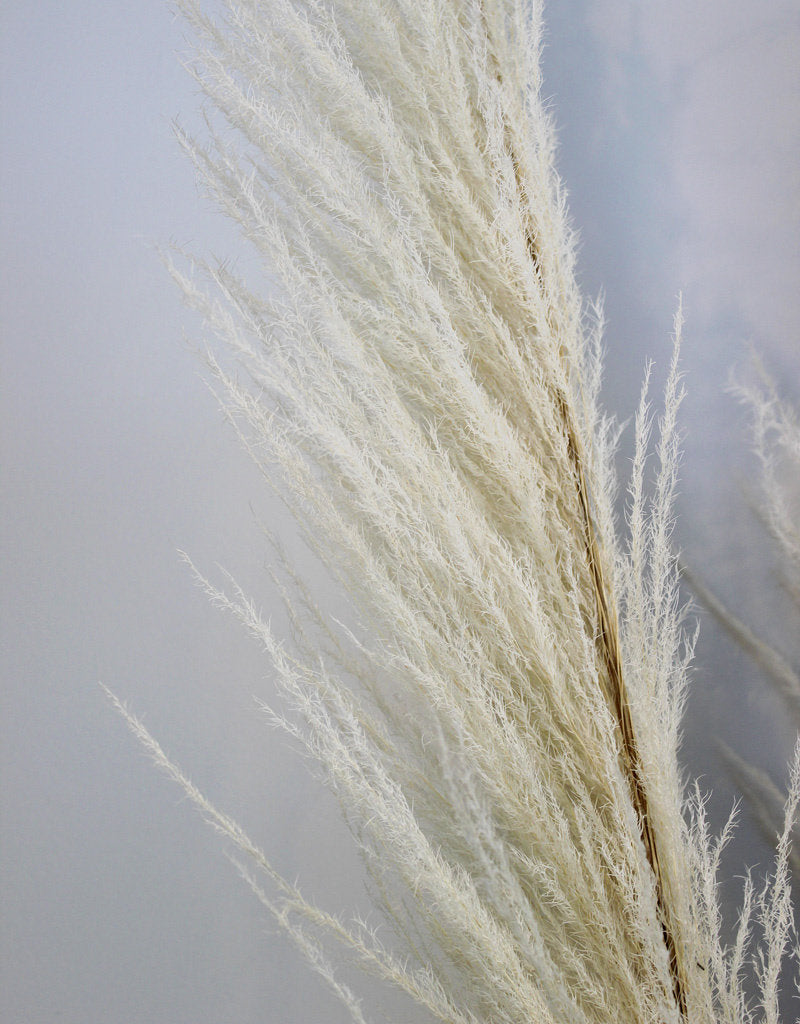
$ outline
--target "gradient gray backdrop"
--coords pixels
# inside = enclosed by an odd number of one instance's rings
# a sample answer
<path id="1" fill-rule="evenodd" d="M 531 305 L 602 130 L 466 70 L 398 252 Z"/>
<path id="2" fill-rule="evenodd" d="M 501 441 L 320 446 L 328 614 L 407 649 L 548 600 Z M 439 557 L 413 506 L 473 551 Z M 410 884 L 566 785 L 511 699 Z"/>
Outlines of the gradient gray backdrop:
<path id="1" fill-rule="evenodd" d="M 160 0 L 6 0 L 0 15 L 2 96 L 2 501 L 2 961 L 0 1018 L 27 1024 L 106 1024 L 340 1021 L 344 1014 L 267 921 L 224 857 L 220 842 L 146 760 L 100 694 L 98 679 L 126 698 L 200 785 L 259 840 L 278 866 L 333 911 L 361 905 L 360 873 L 332 802 L 253 708 L 252 696 L 271 692 L 259 652 L 193 586 L 175 551 L 186 548 L 203 568 L 224 563 L 270 612 L 272 603 L 255 515 L 274 522 L 278 510 L 226 427 L 204 385 L 192 343 L 200 337 L 153 249 L 172 240 L 221 255 L 238 251 L 231 231 L 209 211 L 171 134 L 171 118 L 196 123 L 196 98 L 176 55 L 185 50 L 181 27 Z M 625 418 L 634 410 L 645 360 L 654 358 L 658 384 L 670 354 L 671 318 L 681 289 L 686 313 L 687 435 L 678 535 L 689 560 L 750 621 L 788 636 L 792 629 L 741 486 L 753 474 L 742 416 L 722 386 L 750 342 L 758 348 L 793 400 L 799 399 L 800 21 L 796 0 L 592 0 L 552 0 L 544 78 L 560 127 L 562 169 L 581 236 L 580 273 L 588 296 L 606 289 L 609 405 Z M 793 737 L 781 708 L 748 664 L 708 626 L 704 628 L 685 747 L 688 766 L 715 787 L 714 815 L 720 821 L 732 797 L 712 741 L 720 735 L 778 778 Z M 732 876 L 746 859 L 766 862 L 766 849 L 745 825 L 727 867 Z"/>

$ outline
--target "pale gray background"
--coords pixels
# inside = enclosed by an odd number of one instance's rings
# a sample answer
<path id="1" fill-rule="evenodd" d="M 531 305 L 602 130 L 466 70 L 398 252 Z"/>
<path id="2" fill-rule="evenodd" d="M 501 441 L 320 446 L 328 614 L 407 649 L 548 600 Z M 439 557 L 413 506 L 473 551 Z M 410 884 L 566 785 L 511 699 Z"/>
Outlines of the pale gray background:
<path id="1" fill-rule="evenodd" d="M 181 334 L 197 335 L 152 247 L 173 240 L 222 255 L 236 250 L 230 231 L 209 212 L 171 135 L 171 118 L 195 121 L 197 101 L 175 54 L 184 50 L 183 30 L 160 0 L 75 0 L 65 3 L 6 0 L 2 12 L 2 483 L 2 973 L 0 1017 L 9 1022 L 88 1024 L 339 1021 L 344 1015 L 261 913 L 200 821 L 172 786 L 154 772 L 99 693 L 101 679 L 132 704 L 197 781 L 256 836 L 281 868 L 334 911 L 355 905 L 361 883 L 334 806 L 252 708 L 252 694 L 269 694 L 264 664 L 251 644 L 195 590 L 175 551 L 185 547 L 204 567 L 223 562 L 271 608 L 254 510 L 268 520 L 277 512 L 201 382 L 200 362 Z M 687 436 L 679 534 L 687 556 L 749 621 L 791 630 L 740 485 L 752 473 L 742 416 L 722 385 L 750 342 L 762 352 L 791 397 L 798 400 L 800 29 L 796 0 L 650 0 L 553 1 L 550 10 L 545 82 L 560 124 L 562 171 L 582 238 L 580 268 L 587 293 L 607 292 L 610 406 L 626 418 L 634 408 L 645 360 L 654 357 L 662 381 L 677 293 L 682 289 L 686 314 Z M 713 812 L 723 815 L 732 798 L 712 742 L 720 734 L 778 777 L 793 731 L 751 667 L 707 626 L 685 742 L 688 764 L 718 790 Z M 765 849 L 745 826 L 728 870 L 739 873 L 744 859 L 767 861 Z"/>

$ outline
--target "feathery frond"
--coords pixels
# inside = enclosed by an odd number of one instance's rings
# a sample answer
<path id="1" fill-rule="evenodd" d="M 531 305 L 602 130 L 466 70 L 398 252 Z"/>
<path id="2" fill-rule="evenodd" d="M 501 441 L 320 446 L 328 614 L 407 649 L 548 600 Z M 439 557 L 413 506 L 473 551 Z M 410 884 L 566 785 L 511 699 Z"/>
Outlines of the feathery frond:
<path id="1" fill-rule="evenodd" d="M 737 376 L 730 388 L 750 412 L 753 446 L 761 467 L 761 485 L 757 513 L 773 538 L 782 589 L 794 602 L 795 609 L 800 613 L 800 533 L 797 526 L 800 495 L 800 423 L 794 409 L 779 397 L 776 386 L 759 360 L 754 356 L 749 376 Z M 789 655 L 761 637 L 730 611 L 723 602 L 693 575 L 687 574 L 692 589 L 699 601 L 746 654 L 778 693 L 800 732 L 800 676 L 792 663 L 791 654 L 797 655 L 796 645 Z M 726 745 L 722 745 L 723 755 L 763 835 L 771 844 L 782 828 L 784 796 L 768 775 L 745 761 Z M 796 877 L 800 876 L 800 854 L 795 848 L 789 858 Z M 800 834 L 795 826 L 794 839 Z"/>
<path id="2" fill-rule="evenodd" d="M 778 395 L 777 388 L 761 363 L 754 357 L 753 366 L 757 381 L 741 379 L 734 383 L 732 390 L 749 410 L 752 421 L 753 444 L 761 467 L 764 518 L 778 548 L 787 589 L 794 599 L 796 605 L 800 608 L 800 530 L 797 513 L 800 502 L 800 420 L 795 409 Z"/>
<path id="3" fill-rule="evenodd" d="M 209 356 L 225 406 L 257 463 L 297 517 L 312 549 L 347 590 L 355 612 L 346 628 L 289 572 L 281 585 L 300 640 L 291 650 L 230 579 L 227 593 L 197 575 L 200 583 L 258 639 L 271 661 L 284 706 L 269 711 L 319 762 L 348 819 L 401 954 L 305 901 L 237 826 L 204 799 L 130 714 L 127 719 L 147 748 L 263 877 L 249 883 L 359 1021 L 361 1004 L 332 967 L 331 946 L 404 991 L 441 1021 L 702 1023 L 752 1021 L 741 984 L 753 914 L 759 911 L 768 935 L 761 973 L 764 1020 L 772 1020 L 789 908 L 783 840 L 774 884 L 760 900 L 747 888 L 737 946 L 722 948 L 716 880 L 719 847 L 709 838 L 699 795 L 685 802 L 677 751 L 692 639 L 684 634 L 671 532 L 678 462 L 680 316 L 650 481 L 647 456 L 653 423 L 645 393 L 639 410 L 626 542 L 614 520 L 616 426 L 600 409 L 601 343 L 575 285 L 573 240 L 555 167 L 553 133 L 539 94 L 540 5 L 519 0 L 371 0 L 230 2 L 213 19 L 193 0 L 179 3 L 198 39 L 193 73 L 218 116 L 206 146 L 181 136 L 206 187 L 272 269 L 266 294 L 221 264 L 172 271 L 233 360 Z M 800 783 L 795 772 L 789 813 L 793 815 Z"/>

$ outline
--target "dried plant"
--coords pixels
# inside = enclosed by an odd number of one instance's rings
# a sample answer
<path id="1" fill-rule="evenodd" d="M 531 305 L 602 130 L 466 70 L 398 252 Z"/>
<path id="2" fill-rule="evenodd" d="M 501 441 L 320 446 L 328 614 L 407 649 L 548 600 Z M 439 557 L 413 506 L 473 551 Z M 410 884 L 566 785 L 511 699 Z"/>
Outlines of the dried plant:
<path id="1" fill-rule="evenodd" d="M 675 346 L 651 474 L 647 460 L 653 423 L 645 389 L 636 421 L 636 450 L 628 491 L 627 540 L 615 523 L 613 455 L 619 431 L 600 407 L 600 320 L 588 315 L 575 284 L 573 240 L 554 163 L 553 134 L 540 94 L 541 4 L 515 0 L 274 0 L 223 4 L 215 17 L 189 0 L 179 4 L 198 40 L 193 72 L 217 114 L 205 146 L 181 135 L 205 185 L 272 270 L 266 292 L 222 265 L 198 262 L 173 272 L 230 357 L 209 356 L 226 408 L 257 463 L 294 512 L 312 548 L 349 593 L 354 623 L 344 627 L 288 568 L 280 585 L 297 630 L 294 646 L 281 642 L 232 580 L 224 590 L 197 579 L 264 644 L 284 703 L 268 713 L 317 759 L 352 828 L 393 938 L 383 941 L 357 921 L 348 924 L 305 900 L 234 822 L 211 806 L 130 713 L 124 714 L 146 747 L 247 859 L 242 869 L 256 893 L 360 1022 L 367 1014 L 335 967 L 337 952 L 406 992 L 436 1019 L 449 1022 L 689 1022 L 776 1021 L 780 965 L 789 941 L 788 832 L 800 795 L 800 760 L 795 759 L 775 874 L 762 892 L 747 882 L 736 943 L 724 947 L 716 873 L 726 836 L 711 838 L 698 789 L 685 791 L 678 761 L 679 729 L 693 642 L 685 636 L 671 532 L 679 452 L 677 416 L 682 393 Z M 744 992 L 753 927 L 765 931 L 756 967 L 760 996 L 750 1008 Z"/>
<path id="2" fill-rule="evenodd" d="M 760 361 L 754 357 L 750 374 L 737 379 L 730 388 L 750 412 L 753 445 L 760 467 L 760 493 L 755 507 L 757 516 L 765 525 L 773 542 L 782 594 L 790 599 L 784 603 L 796 614 L 800 614 L 800 532 L 797 513 L 800 507 L 800 422 L 793 407 L 780 397 L 776 386 Z M 793 664 L 798 654 L 796 643 L 779 650 L 772 641 L 763 638 L 732 612 L 719 597 L 700 581 L 695 574 L 690 574 L 690 585 L 697 598 L 752 662 L 781 698 L 796 729 L 800 732 L 800 676 Z M 769 776 L 744 760 L 725 744 L 721 744 L 725 760 L 763 836 L 771 843 L 781 826 L 784 795 Z M 800 878 L 800 851 L 795 847 L 789 859 L 795 876 Z M 800 838 L 796 826 L 793 839 Z"/>
<path id="3" fill-rule="evenodd" d="M 785 589 L 796 607 L 800 610 L 800 526 L 797 513 L 800 496 L 800 420 L 795 409 L 779 396 L 776 385 L 758 359 L 754 359 L 751 380 L 741 379 L 735 382 L 732 389 L 748 409 L 751 416 L 753 443 L 761 468 L 761 477 L 763 518 L 776 545 Z M 800 695 L 800 686 L 795 687 Z"/>

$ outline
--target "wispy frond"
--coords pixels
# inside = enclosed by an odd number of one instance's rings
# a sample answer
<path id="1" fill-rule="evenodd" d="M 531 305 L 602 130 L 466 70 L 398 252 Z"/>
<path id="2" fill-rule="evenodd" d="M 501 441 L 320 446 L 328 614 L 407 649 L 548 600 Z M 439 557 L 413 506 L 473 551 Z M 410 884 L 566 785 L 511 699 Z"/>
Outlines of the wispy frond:
<path id="1" fill-rule="evenodd" d="M 800 506 L 800 420 L 795 409 L 779 396 L 776 386 L 759 360 L 754 357 L 752 362 L 754 373 L 750 379 L 736 378 L 731 389 L 748 409 L 751 417 L 753 442 L 762 472 L 763 515 L 779 549 L 782 572 L 786 579 L 788 588 L 800 611 L 800 528 L 797 511 Z"/>
<path id="2" fill-rule="evenodd" d="M 279 584 L 299 643 L 282 643 L 235 582 L 200 584 L 258 639 L 271 663 L 282 703 L 268 712 L 312 755 L 343 806 L 401 958 L 358 926 L 348 927 L 303 900 L 236 825 L 210 805 L 129 714 L 128 722 L 159 763 L 264 876 L 249 883 L 355 1016 L 362 1013 L 357 997 L 332 969 L 329 943 L 402 990 L 442 1021 L 698 1024 L 746 1020 L 740 977 L 755 898 L 748 888 L 736 949 L 722 949 L 715 875 L 720 845 L 708 838 L 700 798 L 686 805 L 678 760 L 679 727 L 693 640 L 684 630 L 671 528 L 679 458 L 679 313 L 652 480 L 648 479 L 652 416 L 642 395 L 625 539 L 614 518 L 616 425 L 600 408 L 600 317 L 585 310 L 574 278 L 574 243 L 555 166 L 553 133 L 539 94 L 540 5 L 513 0 L 231 1 L 211 19 L 197 2 L 181 0 L 197 38 L 196 78 L 216 113 L 206 144 L 180 135 L 206 187 L 269 266 L 267 288 L 210 262 L 173 272 L 221 344 L 209 361 L 224 405 L 256 462 L 293 511 L 311 548 L 348 593 L 349 610 L 337 614 L 290 570 Z M 762 972 L 766 1007 L 776 986 L 774 963 L 786 944 L 785 857 L 761 907 L 768 938 Z"/>

